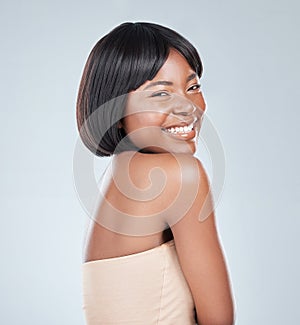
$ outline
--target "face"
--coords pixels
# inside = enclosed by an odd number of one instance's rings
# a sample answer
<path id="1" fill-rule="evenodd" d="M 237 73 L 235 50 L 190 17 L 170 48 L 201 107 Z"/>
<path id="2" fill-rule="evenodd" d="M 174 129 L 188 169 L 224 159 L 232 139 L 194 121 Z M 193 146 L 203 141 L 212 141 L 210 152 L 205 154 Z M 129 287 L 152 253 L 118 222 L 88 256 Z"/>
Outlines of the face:
<path id="1" fill-rule="evenodd" d="M 151 81 L 147 81 L 136 90 L 129 94 L 125 114 L 120 126 L 122 126 L 132 142 L 145 152 L 162 153 L 162 152 L 185 153 L 195 154 L 195 152 L 203 114 L 205 110 L 206 106 L 200 87 L 199 78 L 189 65 L 185 58 L 175 50 L 171 50 L 168 58 L 155 77 Z"/>

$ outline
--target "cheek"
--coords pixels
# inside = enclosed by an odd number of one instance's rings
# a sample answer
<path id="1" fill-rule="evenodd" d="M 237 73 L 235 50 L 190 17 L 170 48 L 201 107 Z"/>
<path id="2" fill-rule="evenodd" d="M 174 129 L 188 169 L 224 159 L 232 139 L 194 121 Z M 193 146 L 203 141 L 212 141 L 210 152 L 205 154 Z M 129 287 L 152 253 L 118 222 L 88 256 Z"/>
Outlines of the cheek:
<path id="1" fill-rule="evenodd" d="M 127 135 L 128 134 L 135 130 L 140 123 L 140 121 L 139 117 L 135 115 L 129 115 L 124 118 L 123 117 L 122 125 Z"/>
<path id="2" fill-rule="evenodd" d="M 123 121 L 123 127 L 127 135 L 132 142 L 138 147 L 142 149 L 153 146 L 155 144 L 161 139 L 161 132 L 160 128 L 165 118 L 162 114 L 154 113 L 137 113 L 125 117 Z"/>
<path id="3" fill-rule="evenodd" d="M 155 113 L 136 113 L 126 116 L 123 120 L 123 127 L 125 130 L 127 134 L 136 130 L 147 127 L 156 126 L 161 126 L 165 119 L 165 117 L 163 114 Z"/>
<path id="4" fill-rule="evenodd" d="M 191 102 L 192 101 L 203 113 L 206 109 L 206 103 L 204 97 L 202 93 L 200 93 L 198 94 L 193 96 L 189 98 Z"/>
<path id="5" fill-rule="evenodd" d="M 199 105 L 198 105 L 203 112 L 205 112 L 206 108 L 206 104 L 203 94 L 201 93 L 199 101 Z"/>

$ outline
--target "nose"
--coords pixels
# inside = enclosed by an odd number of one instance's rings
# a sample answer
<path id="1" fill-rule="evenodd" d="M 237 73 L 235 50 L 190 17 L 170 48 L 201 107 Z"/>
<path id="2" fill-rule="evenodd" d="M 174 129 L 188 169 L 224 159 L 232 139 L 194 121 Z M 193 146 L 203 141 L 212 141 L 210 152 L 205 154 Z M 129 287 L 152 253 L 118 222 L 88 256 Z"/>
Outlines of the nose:
<path id="1" fill-rule="evenodd" d="M 186 98 L 182 96 L 178 95 L 174 95 L 172 106 L 172 112 L 173 114 L 185 116 L 193 114 L 197 109 L 197 107 L 193 102 Z"/>

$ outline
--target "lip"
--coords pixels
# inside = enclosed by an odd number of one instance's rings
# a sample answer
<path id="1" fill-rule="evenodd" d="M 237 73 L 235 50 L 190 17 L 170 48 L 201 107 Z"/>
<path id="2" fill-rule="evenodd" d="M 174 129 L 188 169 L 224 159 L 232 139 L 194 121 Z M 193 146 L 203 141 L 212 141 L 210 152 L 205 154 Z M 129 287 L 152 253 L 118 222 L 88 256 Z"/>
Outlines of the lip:
<path id="1" fill-rule="evenodd" d="M 171 124 L 164 125 L 163 127 L 164 129 L 168 129 L 174 127 L 174 128 L 177 127 L 181 127 L 188 126 L 192 124 L 193 124 L 193 128 L 196 123 L 198 119 L 196 118 L 192 118 L 194 119 L 186 120 L 179 120 L 175 121 Z"/>
<path id="2" fill-rule="evenodd" d="M 166 127 L 162 128 L 162 131 L 169 136 L 175 139 L 178 139 L 187 141 L 191 140 L 196 137 L 196 135 L 195 126 L 193 122 L 189 124 L 185 123 L 181 123 L 174 125 L 176 124 Z M 168 131 L 168 129 L 172 128 L 185 127 L 189 127 L 192 126 L 192 128 L 191 130 L 187 132 L 183 132 L 173 133 Z"/>

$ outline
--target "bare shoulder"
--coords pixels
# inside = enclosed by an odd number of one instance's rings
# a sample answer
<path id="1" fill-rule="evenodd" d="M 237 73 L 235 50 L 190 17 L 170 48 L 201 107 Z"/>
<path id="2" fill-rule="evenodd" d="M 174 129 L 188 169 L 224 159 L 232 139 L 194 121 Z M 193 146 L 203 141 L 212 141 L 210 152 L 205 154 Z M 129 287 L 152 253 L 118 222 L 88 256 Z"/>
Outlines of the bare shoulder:
<path id="1" fill-rule="evenodd" d="M 115 157 L 112 164 L 113 175 L 114 183 L 119 190 L 118 195 L 124 202 L 124 206 L 131 207 L 137 212 L 150 214 L 155 213 L 159 215 L 169 227 L 176 223 L 182 216 L 186 214 L 190 207 L 194 205 L 202 178 L 205 172 L 199 160 L 191 155 L 162 153 L 163 154 L 142 154 L 134 152 L 125 152 Z"/>
<path id="2" fill-rule="evenodd" d="M 166 178 L 168 185 L 172 185 L 176 187 L 181 187 L 183 182 L 187 185 L 191 182 L 195 182 L 195 177 L 205 177 L 205 171 L 200 161 L 195 156 L 184 154 L 165 153 L 155 154 L 143 154 L 135 152 L 125 152 L 118 155 L 114 161 L 115 172 L 127 172 L 133 182 L 138 183 L 145 184 L 151 180 L 151 177 L 153 177 L 152 181 L 155 181 L 155 175 Z"/>

